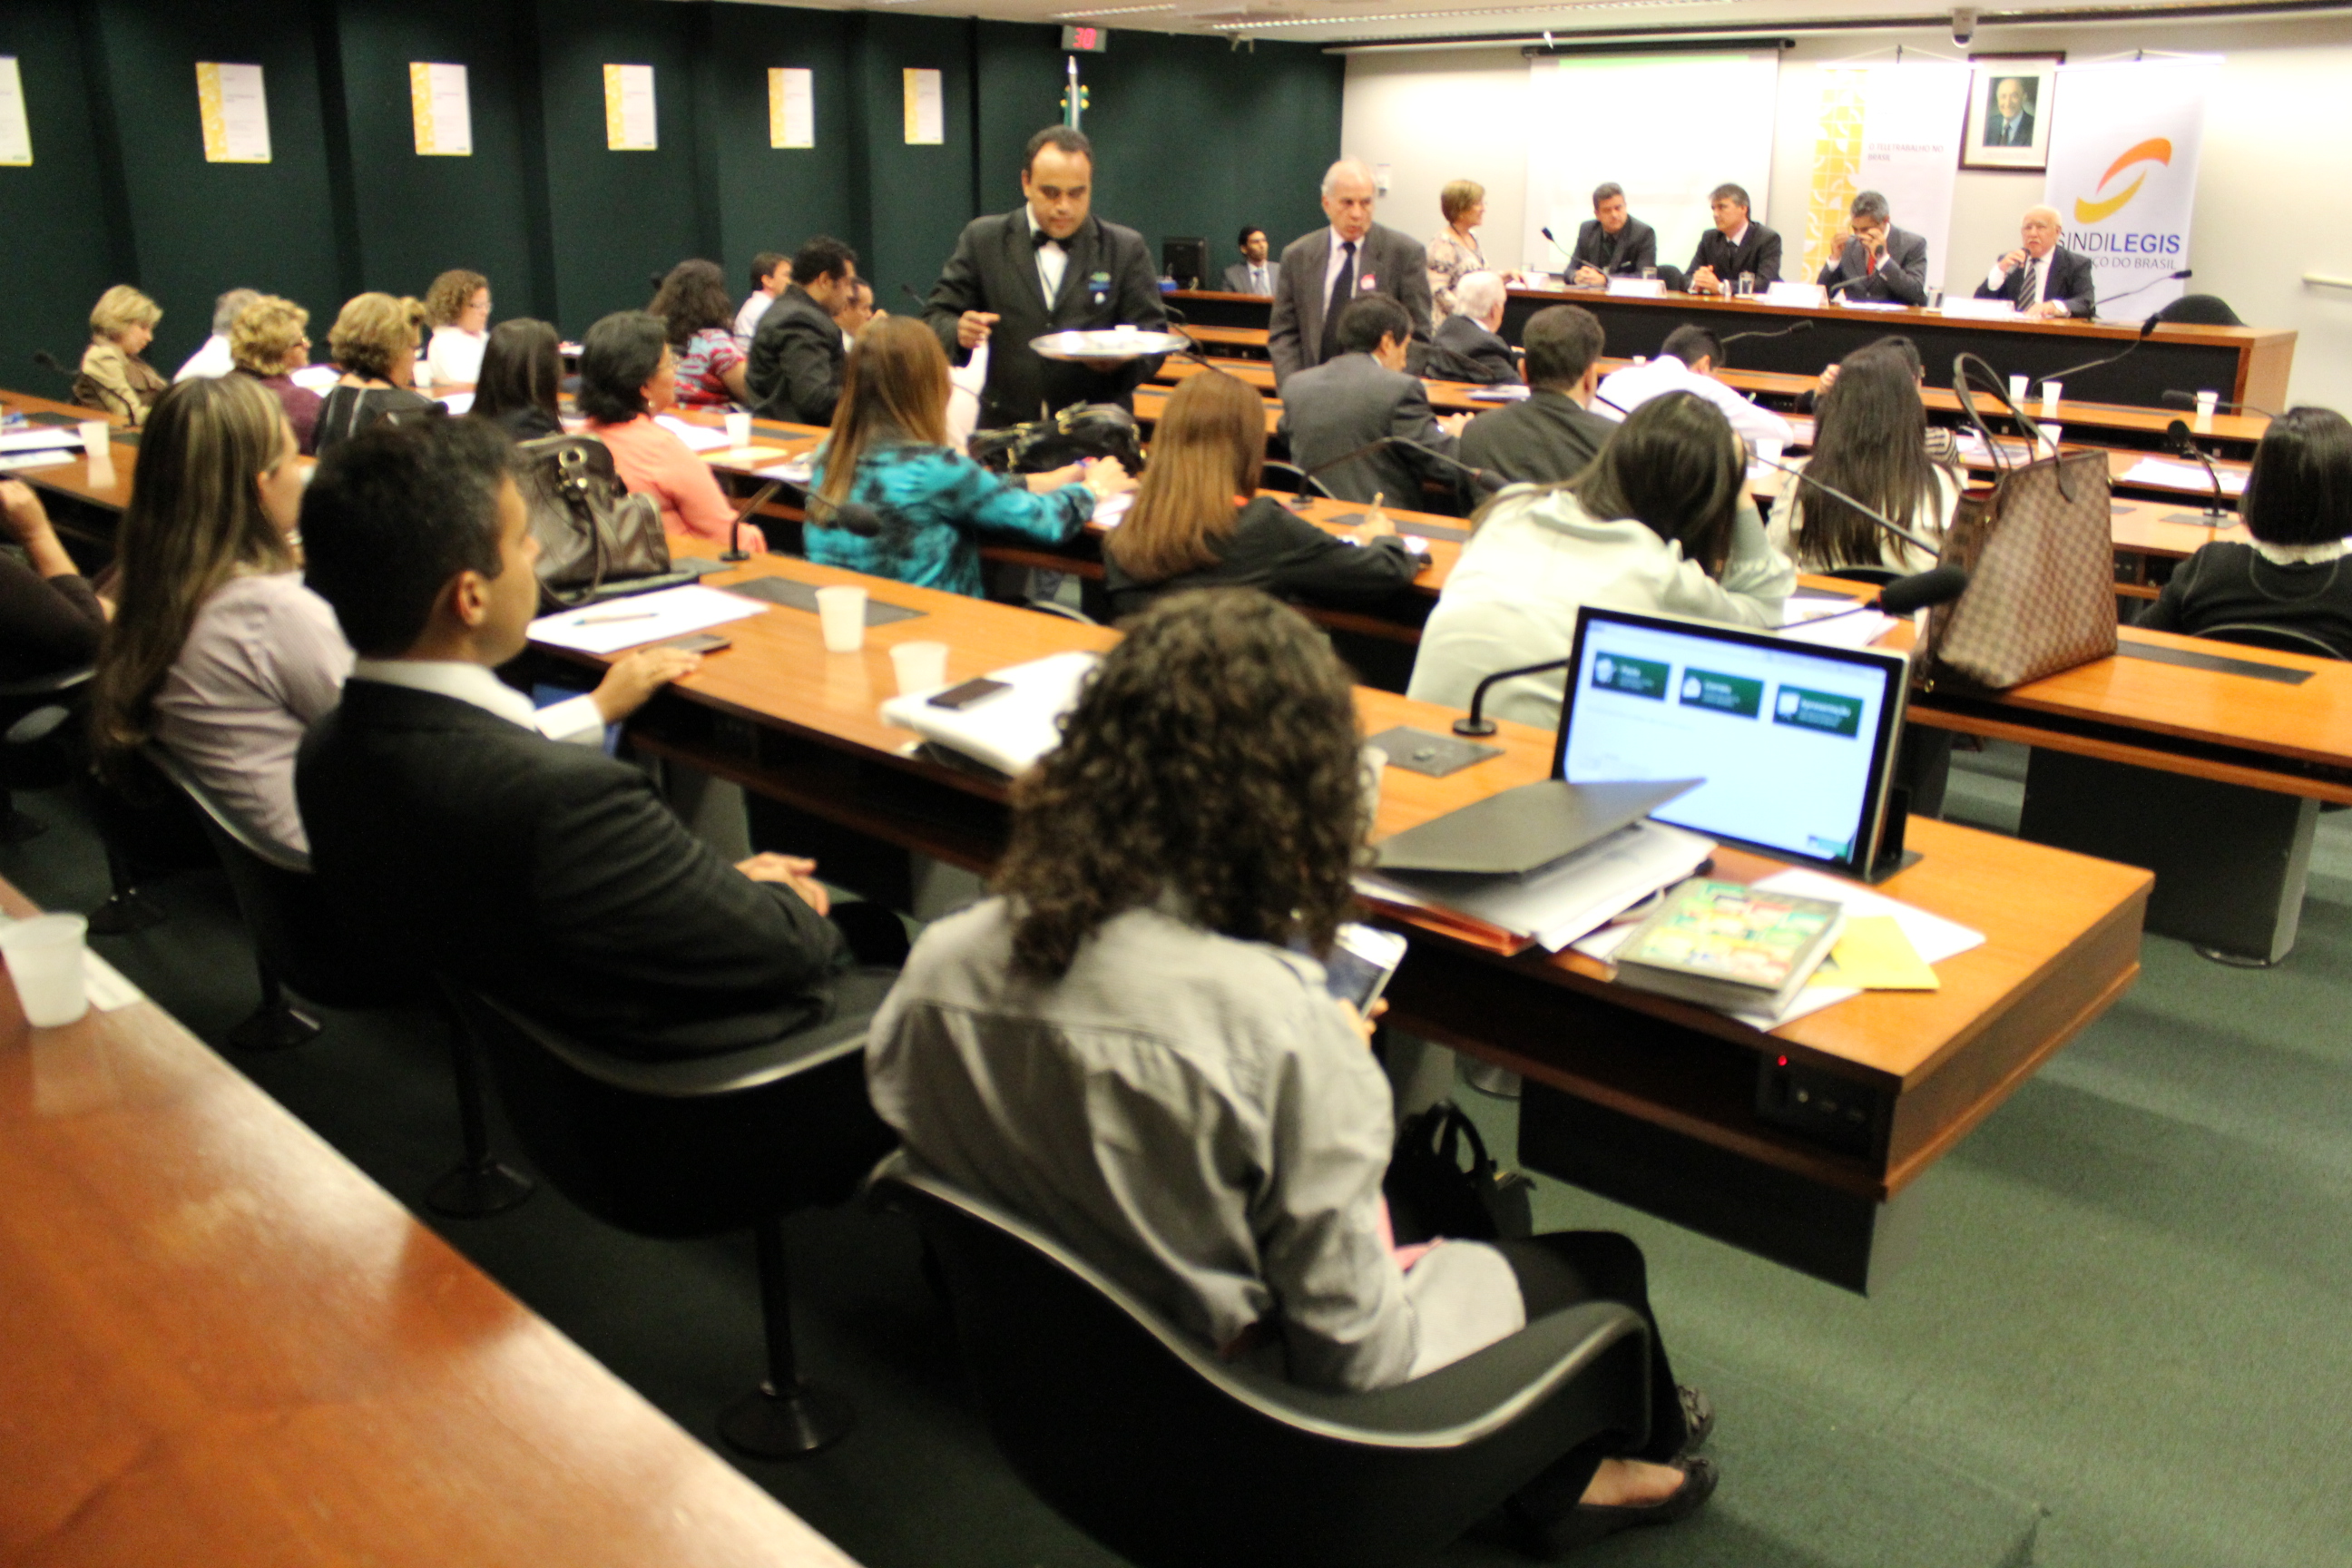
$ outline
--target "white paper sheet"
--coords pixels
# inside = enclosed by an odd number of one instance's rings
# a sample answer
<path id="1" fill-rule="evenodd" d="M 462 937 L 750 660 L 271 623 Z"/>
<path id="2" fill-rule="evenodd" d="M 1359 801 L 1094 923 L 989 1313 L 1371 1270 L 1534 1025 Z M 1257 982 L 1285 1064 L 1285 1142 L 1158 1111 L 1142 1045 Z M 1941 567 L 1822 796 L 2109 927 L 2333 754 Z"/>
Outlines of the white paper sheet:
<path id="1" fill-rule="evenodd" d="M 771 147 L 777 149 L 806 149 L 814 147 L 813 69 L 803 68 L 772 68 L 768 71 Z"/>
<path id="2" fill-rule="evenodd" d="M 1847 917 L 1888 916 L 1895 918 L 1923 961 L 1932 965 L 1983 944 L 1985 934 L 1872 890 L 1865 886 L 1805 868 L 1791 868 L 1759 880 L 1755 886 L 1765 890 L 1834 901 L 1843 906 Z M 1861 994 L 1852 987 L 1810 986 L 1801 988 L 1787 1008 L 1777 1016 L 1722 1009 L 1728 1016 L 1766 1031 Z M 1632 934 L 1634 924 L 1607 929 L 1574 944 L 1577 952 L 1606 962 Z"/>
<path id="3" fill-rule="evenodd" d="M 1898 623 L 1896 618 L 1872 609 L 1840 616 L 1817 617 L 1780 629 L 1781 637 L 1817 646 L 1853 648 L 1866 647 Z"/>
<path id="4" fill-rule="evenodd" d="M 2193 489 L 2210 494 L 2213 485 L 2203 466 L 2144 457 L 2123 474 L 2120 482 L 2156 485 Z M 2248 477 L 2246 472 L 2215 469 L 2223 494 L 2243 495 Z"/>
<path id="5" fill-rule="evenodd" d="M 271 146 L 263 68 L 258 65 L 208 62 L 196 63 L 201 124 L 207 162 L 270 163 Z"/>
<path id="6" fill-rule="evenodd" d="M 0 455 L 0 472 L 14 472 L 63 466 L 77 460 L 80 455 L 78 451 L 50 448 L 41 450 Z"/>
<path id="7" fill-rule="evenodd" d="M 883 703 L 879 712 L 885 722 L 913 730 L 933 742 L 975 759 L 1008 775 L 1018 775 L 1059 744 L 1058 719 L 1076 705 L 1080 686 L 1100 658 L 1093 652 L 1070 651 L 989 672 L 989 678 L 1008 683 L 1010 689 L 993 693 L 959 710 L 930 707 L 927 692 L 902 694 Z"/>
<path id="8" fill-rule="evenodd" d="M 1713 841 L 1682 828 L 1643 820 L 1617 832 L 1538 875 L 1523 879 L 1507 878 L 1425 879 L 1363 871 L 1355 879 L 1358 889 L 1392 902 L 1445 908 L 1516 934 L 1528 936 L 1555 952 L 1659 889 L 1685 879 L 1716 848 Z"/>
<path id="9" fill-rule="evenodd" d="M 537 643 L 604 655 L 767 613 L 770 604 L 695 584 L 684 585 L 544 616 L 531 623 L 530 637 Z"/>
<path id="10" fill-rule="evenodd" d="M 813 451 L 792 458 L 783 463 L 757 470 L 758 477 L 779 480 L 796 485 L 806 485 L 813 478 L 814 462 Z"/>
<path id="11" fill-rule="evenodd" d="M 659 415 L 654 419 L 657 425 L 675 435 L 691 449 L 698 453 L 727 448 L 730 445 L 723 426 L 709 426 L 693 424 L 671 415 Z"/>
<path id="12" fill-rule="evenodd" d="M 0 165 L 30 166 L 34 158 L 17 58 L 13 56 L 0 56 Z"/>
<path id="13" fill-rule="evenodd" d="M 289 373 L 289 379 L 297 385 L 324 396 L 331 391 L 341 374 L 333 364 L 312 364 L 303 366 Z"/>
<path id="14" fill-rule="evenodd" d="M 941 70 L 908 68 L 902 70 L 902 103 L 905 144 L 912 145 L 943 144 L 943 81 Z"/>
<path id="15" fill-rule="evenodd" d="M 412 110 L 416 153 L 423 156 L 469 156 L 473 152 L 467 68 L 461 64 L 410 62 Z"/>
<path id="16" fill-rule="evenodd" d="M 79 453 L 84 444 L 78 426 L 45 426 L 17 428 L 0 435 L 0 454 L 11 454 L 54 448 L 66 448 Z"/>

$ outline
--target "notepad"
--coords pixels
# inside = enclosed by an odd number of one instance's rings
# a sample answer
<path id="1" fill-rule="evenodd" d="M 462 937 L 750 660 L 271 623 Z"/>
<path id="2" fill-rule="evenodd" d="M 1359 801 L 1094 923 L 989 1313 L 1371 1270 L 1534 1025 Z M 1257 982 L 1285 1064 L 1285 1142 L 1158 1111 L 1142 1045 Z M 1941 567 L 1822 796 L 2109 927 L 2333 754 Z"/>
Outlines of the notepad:
<path id="1" fill-rule="evenodd" d="M 1827 961 L 1810 977 L 1809 984 L 1865 990 L 1935 990 L 1940 987 L 1935 970 L 1921 958 L 1903 930 L 1901 922 L 1890 915 L 1849 917 L 1841 938 Z"/>
<path id="2" fill-rule="evenodd" d="M 699 453 L 725 448 L 730 445 L 723 427 L 695 425 L 671 415 L 656 416 L 655 423 L 676 436 L 691 449 Z"/>

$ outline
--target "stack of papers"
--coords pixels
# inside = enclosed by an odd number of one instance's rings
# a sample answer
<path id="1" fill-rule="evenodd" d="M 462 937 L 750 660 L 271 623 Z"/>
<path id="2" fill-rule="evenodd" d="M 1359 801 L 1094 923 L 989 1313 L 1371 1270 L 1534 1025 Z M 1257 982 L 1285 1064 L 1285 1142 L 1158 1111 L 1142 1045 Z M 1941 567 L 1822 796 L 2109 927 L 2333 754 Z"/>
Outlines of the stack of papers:
<path id="1" fill-rule="evenodd" d="M 1681 881 L 1714 851 L 1715 842 L 1682 828 L 1645 820 L 1631 825 L 1548 868 L 1523 877 L 1440 877 L 1366 871 L 1356 874 L 1355 886 L 1366 896 L 1398 906 L 1449 910 L 1518 936 L 1528 937 L 1555 952 L 1666 886 Z"/>
<path id="2" fill-rule="evenodd" d="M 2213 482 L 2202 466 L 2144 457 L 2123 474 L 2120 482 L 2193 489 L 2210 494 Z M 2242 495 L 2249 477 L 2245 472 L 2215 469 L 2223 494 Z"/>
<path id="3" fill-rule="evenodd" d="M 1531 395 L 1531 389 L 1524 384 L 1513 383 L 1481 387 L 1469 393 L 1467 396 L 1469 401 L 1484 403 L 1510 403 L 1525 400 Z"/>
<path id="4" fill-rule="evenodd" d="M 1867 647 L 1897 624 L 1896 618 L 1875 610 L 1855 610 L 1853 600 L 1807 595 L 1791 595 L 1784 604 L 1784 621 L 1778 634 L 1788 639 L 1821 646 L 1858 648 Z"/>
<path id="5" fill-rule="evenodd" d="M 929 741 L 980 762 L 1010 777 L 1020 774 L 1060 743 L 1059 720 L 1076 706 L 1081 686 L 1100 658 L 1091 651 L 1071 651 L 990 672 L 988 679 L 1006 683 L 1006 688 L 953 710 L 931 706 L 929 692 L 906 693 L 886 701 L 879 710 L 886 722 L 915 731 Z"/>
<path id="6" fill-rule="evenodd" d="M 605 654 L 675 637 L 768 612 L 767 604 L 697 584 L 687 584 L 635 596 L 610 600 L 539 618 L 530 625 L 530 637 L 537 643 L 594 654 Z"/>
<path id="7" fill-rule="evenodd" d="M 655 423 L 675 435 L 693 451 L 699 453 L 726 448 L 730 445 L 723 427 L 696 425 L 672 415 L 656 416 Z"/>
<path id="8" fill-rule="evenodd" d="M 340 377 L 338 368 L 331 364 L 309 364 L 289 373 L 289 378 L 294 384 L 324 396 L 333 388 Z"/>
<path id="9" fill-rule="evenodd" d="M 83 444 L 79 426 L 72 425 L 53 426 L 35 426 L 15 430 L 0 436 L 0 454 L 16 455 L 37 450 L 65 448 L 79 453 Z"/>
<path id="10" fill-rule="evenodd" d="M 1919 961 L 1932 965 L 1980 945 L 1986 941 L 1983 933 L 1873 891 L 1864 886 L 1808 869 L 1789 869 L 1754 883 L 1760 889 L 1841 902 L 1846 910 L 1849 926 L 1874 917 L 1892 918 Z M 1807 985 L 1777 1016 L 1727 1011 L 1727 1015 L 1759 1029 L 1769 1030 L 1860 994 L 1860 987 L 1831 982 Z M 1606 962 L 1631 935 L 1633 926 L 1611 927 L 1574 944 L 1575 951 Z"/>
<path id="11" fill-rule="evenodd" d="M 815 457 L 813 451 L 792 458 L 781 464 L 758 469 L 759 477 L 804 486 L 812 480 Z"/>

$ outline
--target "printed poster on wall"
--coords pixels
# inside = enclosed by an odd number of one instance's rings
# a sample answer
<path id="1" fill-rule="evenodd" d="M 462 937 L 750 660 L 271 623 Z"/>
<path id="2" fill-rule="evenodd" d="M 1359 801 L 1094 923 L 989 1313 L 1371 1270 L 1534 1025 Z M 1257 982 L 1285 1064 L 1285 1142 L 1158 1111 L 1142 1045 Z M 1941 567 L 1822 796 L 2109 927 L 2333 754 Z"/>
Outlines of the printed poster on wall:
<path id="1" fill-rule="evenodd" d="M 604 65 L 606 128 L 609 151 L 657 151 L 657 125 L 654 67 L 646 65 L 610 64 Z"/>
<path id="2" fill-rule="evenodd" d="M 1822 115 L 1811 176 L 1802 280 L 1809 280 L 1840 254 L 1850 233 L 1850 203 L 1861 190 L 1875 190 L 1887 198 L 1894 226 L 1923 237 L 1927 245 L 1930 283 L 1942 277 L 1969 75 L 1965 66 L 1935 62 L 1909 62 L 1824 72 Z"/>
<path id="3" fill-rule="evenodd" d="M 903 91 L 904 141 L 908 145 L 935 145 L 943 143 L 943 80 L 940 69 L 905 68 L 902 72 Z"/>
<path id="4" fill-rule="evenodd" d="M 467 66 L 460 64 L 412 62 L 409 67 L 416 154 L 423 156 L 469 156 L 473 152 Z"/>
<path id="5" fill-rule="evenodd" d="M 2123 315 L 2145 316 L 2183 294 L 2184 282 L 2166 275 L 2186 267 L 2206 104 L 2219 59 L 2204 58 L 2061 67 L 2058 71 L 2043 201 L 2060 213 L 2064 247 L 2092 258 L 2099 310 L 2129 295 Z"/>
<path id="6" fill-rule="evenodd" d="M 776 149 L 804 149 L 814 148 L 813 69 L 798 68 L 772 68 L 768 72 L 771 147 Z"/>
<path id="7" fill-rule="evenodd" d="M 0 165 L 28 166 L 33 163 L 32 148 L 17 58 L 0 55 Z"/>
<path id="8" fill-rule="evenodd" d="M 195 66 L 205 159 L 212 163 L 268 163 L 272 159 L 263 70 L 259 65 L 199 62 Z"/>

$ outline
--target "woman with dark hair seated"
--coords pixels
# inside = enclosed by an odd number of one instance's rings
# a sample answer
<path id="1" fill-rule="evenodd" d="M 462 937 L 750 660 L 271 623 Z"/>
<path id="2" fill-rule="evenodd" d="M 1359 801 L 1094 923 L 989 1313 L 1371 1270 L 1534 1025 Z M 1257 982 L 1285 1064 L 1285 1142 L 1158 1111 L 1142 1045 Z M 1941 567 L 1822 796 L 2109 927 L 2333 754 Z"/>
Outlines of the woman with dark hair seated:
<path id="1" fill-rule="evenodd" d="M 1582 605 L 1765 626 L 1778 626 L 1796 572 L 1770 543 L 1745 485 L 1746 451 L 1721 409 L 1690 393 L 1671 393 L 1639 405 L 1581 475 L 1561 483 L 1512 486 L 1492 498 L 1472 521 L 1473 531 L 1424 628 L 1408 693 L 1415 699 L 1465 708 L 1478 681 L 1496 671 L 1569 656 Z M 1489 694 L 1486 712 L 1548 729 L 1557 728 L 1566 677 L 1556 671 L 1500 681 Z"/>
<path id="2" fill-rule="evenodd" d="M 1295 611 L 1260 594 L 1214 589 L 1169 596 L 1140 616 L 1086 684 L 1055 749 L 1013 785 L 1011 838 L 988 900 L 928 928 L 868 1033 L 868 1089 L 915 1166 L 1051 1233 L 1203 1344 L 1311 1389 L 1361 1392 L 1407 1383 L 1520 1331 L 1530 1319 L 1593 1298 L 1620 1300 L 1650 1318 L 1642 1255 L 1624 1237 L 1597 1232 L 1396 1248 L 1381 1193 L 1394 1133 L 1388 1080 L 1369 1048 L 1371 1023 L 1328 992 L 1321 962 L 1352 904 L 1350 879 L 1370 828 L 1353 689 L 1324 637 Z M 1704 1396 L 1680 1394 L 1653 1328 L 1651 1439 L 1633 1453 L 1596 1445 L 1560 1456 L 1513 1500 L 1517 1524 L 1553 1548 L 1692 1512 L 1715 1487 L 1713 1466 L 1686 1456 L 1712 1419 Z"/>
<path id="3" fill-rule="evenodd" d="M 1831 388 L 1822 395 L 1811 455 L 1790 466 L 1883 513 L 1895 522 L 1938 544 L 1960 498 L 1961 479 L 1951 468 L 1928 458 L 1925 407 L 1908 359 L 1893 348 L 1872 346 L 1846 357 Z M 1787 476 L 1767 536 L 1793 558 L 1801 571 L 1822 572 L 1859 566 L 1916 574 L 1936 565 L 1936 556 L 1893 536 L 1853 508 L 1791 476 Z"/>
<path id="4" fill-rule="evenodd" d="M 651 416 L 676 406 L 676 361 L 660 319 L 644 310 L 612 313 L 593 325 L 583 341 L 577 402 L 587 419 L 587 432 L 603 439 L 612 452 L 615 468 L 630 491 L 653 496 L 659 505 L 665 528 L 714 540 L 730 539 L 736 513 L 704 461 L 672 432 L 656 424 Z M 766 542 L 759 526 L 746 521 L 740 529 L 740 548 L 754 553 L 766 551 Z"/>
<path id="5" fill-rule="evenodd" d="M 560 394 L 562 373 L 559 333 L 551 324 L 532 318 L 515 318 L 490 331 L 482 356 L 471 413 L 499 424 L 518 441 L 561 435 Z"/>
<path id="6" fill-rule="evenodd" d="M 679 403 L 688 407 L 722 407 L 733 402 L 749 408 L 755 401 L 746 383 L 748 359 L 732 334 L 735 306 L 719 267 L 708 260 L 691 259 L 678 263 L 663 280 L 648 309 L 664 322 L 668 342 L 677 359 L 677 379 Z"/>
<path id="7" fill-rule="evenodd" d="M 976 597 L 982 594 L 978 537 L 990 532 L 1025 542 L 1060 544 L 1082 530 L 1099 499 L 1132 486 L 1122 466 L 1111 458 L 1026 476 L 995 474 L 948 443 L 949 365 L 939 338 L 919 317 L 876 318 L 862 332 L 848 357 L 830 432 L 817 451 L 813 487 L 820 500 L 859 504 L 877 513 L 881 529 L 870 538 L 843 527 L 811 525 L 803 534 L 806 555 L 816 562 Z"/>
<path id="8" fill-rule="evenodd" d="M 2255 452 L 2240 510 L 2253 542 L 2210 542 L 2177 567 L 2159 595 L 2137 622 L 2142 627 L 2197 636 L 2221 626 L 2258 626 L 2298 632 L 2321 640 L 2344 658 L 2352 658 L 2352 574 L 2346 559 L 2352 547 L 2352 423 L 2333 410 L 2298 405 L 2273 420 Z"/>
<path id="9" fill-rule="evenodd" d="M 1300 518 L 1274 498 L 1258 495 L 1265 441 L 1264 400 L 1255 389 L 1230 374 L 1208 374 L 1189 377 L 1171 397 L 1154 432 L 1149 465 L 1127 517 L 1105 542 L 1106 584 L 1114 610 L 1122 617 L 1139 613 L 1162 595 L 1183 589 L 1218 585 L 1257 587 L 1280 596 L 1334 605 L 1380 604 L 1411 582 L 1420 564 L 1403 547 L 1386 514 L 1374 507 L 1350 538 L 1336 536 Z"/>

